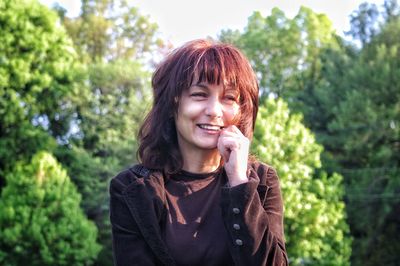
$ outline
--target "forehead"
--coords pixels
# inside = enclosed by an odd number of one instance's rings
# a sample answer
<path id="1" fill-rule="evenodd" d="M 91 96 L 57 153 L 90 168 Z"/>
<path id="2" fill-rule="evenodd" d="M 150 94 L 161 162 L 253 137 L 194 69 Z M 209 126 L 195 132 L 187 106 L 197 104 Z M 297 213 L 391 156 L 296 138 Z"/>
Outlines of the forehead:
<path id="1" fill-rule="evenodd" d="M 239 93 L 239 89 L 238 88 L 233 86 L 220 84 L 214 83 L 214 84 L 206 82 L 197 82 L 199 83 L 194 83 L 188 88 L 191 89 L 195 89 L 214 90 L 220 90 L 225 92 L 229 91 L 230 92 L 235 92 Z"/>
<path id="2" fill-rule="evenodd" d="M 235 79 L 226 79 L 224 76 L 220 75 L 208 75 L 205 73 L 195 73 L 192 78 L 191 81 L 191 85 L 189 86 L 204 85 L 214 85 L 221 86 L 226 90 L 238 90 L 238 88 L 237 83 Z"/>
<path id="3" fill-rule="evenodd" d="M 213 84 L 206 82 L 201 82 L 199 83 L 195 83 L 190 86 L 191 89 L 192 87 L 199 88 L 205 88 L 203 89 L 216 88 L 226 90 L 233 90 L 237 91 L 239 89 L 236 87 L 225 85 L 213 83 L 215 84 Z"/>

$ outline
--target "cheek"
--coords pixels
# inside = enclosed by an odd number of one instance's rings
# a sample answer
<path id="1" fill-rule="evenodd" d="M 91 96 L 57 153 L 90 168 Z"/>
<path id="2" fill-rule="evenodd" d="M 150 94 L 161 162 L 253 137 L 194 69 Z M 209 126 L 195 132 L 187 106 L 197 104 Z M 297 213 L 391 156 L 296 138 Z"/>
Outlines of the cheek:
<path id="1" fill-rule="evenodd" d="M 178 120 L 183 121 L 193 120 L 197 118 L 201 112 L 201 106 L 200 106 L 197 104 L 192 103 L 188 102 L 183 102 L 179 105 L 178 110 L 178 114 L 177 116 Z"/>
<path id="2" fill-rule="evenodd" d="M 196 119 L 200 114 L 201 116 L 201 111 L 202 109 L 198 106 L 193 104 L 189 106 L 186 106 L 186 108 L 182 108 L 181 112 L 180 114 L 186 119 Z"/>
<path id="3" fill-rule="evenodd" d="M 240 121 L 241 117 L 241 114 L 239 106 L 234 106 L 227 110 L 226 114 L 226 118 L 227 122 L 231 125 L 238 125 Z"/>

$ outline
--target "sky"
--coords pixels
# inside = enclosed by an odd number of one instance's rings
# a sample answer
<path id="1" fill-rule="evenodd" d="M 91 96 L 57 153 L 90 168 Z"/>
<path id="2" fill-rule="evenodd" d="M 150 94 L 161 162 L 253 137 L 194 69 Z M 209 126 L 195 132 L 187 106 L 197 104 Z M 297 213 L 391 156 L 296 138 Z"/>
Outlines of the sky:
<path id="1" fill-rule="evenodd" d="M 222 29 L 233 29 L 243 30 L 247 23 L 248 17 L 255 11 L 259 11 L 265 16 L 269 15 L 273 7 L 277 7 L 285 12 L 286 16 L 290 18 L 295 16 L 302 5 L 311 8 L 314 12 L 326 14 L 331 20 L 335 29 L 339 35 L 344 36 L 344 32 L 349 29 L 349 15 L 365 0 L 264 0 L 203 0 L 199 1 L 181 0 L 130 0 L 139 10 L 140 14 L 149 16 L 151 21 L 157 23 L 159 27 L 159 31 L 163 40 L 169 40 L 174 46 L 178 46 L 187 41 L 200 38 L 211 37 L 216 37 Z M 80 11 L 80 0 L 41 0 L 39 1 L 51 7 L 54 2 L 58 2 L 62 6 L 68 10 L 67 16 L 73 17 L 78 15 Z M 383 4 L 383 0 L 368 0 L 368 2 L 374 3 L 379 6 Z"/>

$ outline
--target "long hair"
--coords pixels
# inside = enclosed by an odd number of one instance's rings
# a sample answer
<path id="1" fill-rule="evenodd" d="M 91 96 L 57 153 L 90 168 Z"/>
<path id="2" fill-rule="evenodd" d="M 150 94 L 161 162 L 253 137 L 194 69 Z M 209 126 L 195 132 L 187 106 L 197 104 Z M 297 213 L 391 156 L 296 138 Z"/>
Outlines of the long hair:
<path id="1" fill-rule="evenodd" d="M 259 90 L 256 76 L 245 56 L 234 46 L 207 40 L 196 40 L 187 43 L 176 49 L 166 57 L 164 61 L 160 63 L 152 77 L 152 84 L 154 99 L 152 108 L 146 117 L 139 131 L 138 140 L 139 140 L 138 159 L 146 168 L 161 170 L 167 173 L 175 173 L 182 169 L 183 163 L 178 144 L 174 116 L 177 112 L 181 95 L 183 91 L 188 89 L 193 83 L 202 82 L 213 84 L 223 84 L 239 89 L 240 117 L 237 126 L 248 139 L 252 138 L 256 118 L 258 110 L 258 96 Z"/>

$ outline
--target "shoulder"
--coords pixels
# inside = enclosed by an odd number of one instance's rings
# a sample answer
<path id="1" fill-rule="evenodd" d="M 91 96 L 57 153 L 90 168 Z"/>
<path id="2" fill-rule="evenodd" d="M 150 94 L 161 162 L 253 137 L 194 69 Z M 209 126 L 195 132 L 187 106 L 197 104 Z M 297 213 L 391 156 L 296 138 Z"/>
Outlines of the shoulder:
<path id="1" fill-rule="evenodd" d="M 276 171 L 272 166 L 271 166 L 257 160 L 256 161 L 249 163 L 248 170 L 254 174 L 259 180 L 261 185 L 262 184 L 270 186 L 280 182 Z"/>
<path id="2" fill-rule="evenodd" d="M 128 186 L 132 183 L 136 181 L 140 178 L 146 177 L 150 174 L 150 170 L 146 168 L 139 164 L 136 164 L 120 172 L 115 176 L 111 179 L 111 184 L 118 184 L 124 186 Z"/>
<path id="3" fill-rule="evenodd" d="M 132 168 L 127 168 L 129 169 L 125 169 L 112 178 L 110 182 L 110 191 L 113 192 L 121 193 L 128 187 L 132 184 L 136 182 L 138 178 L 141 178 L 130 169 Z"/>
<path id="4" fill-rule="evenodd" d="M 163 176 L 159 171 L 151 170 L 147 168 L 140 164 L 136 164 L 120 172 L 110 180 L 110 191 L 112 192 L 123 193 L 128 190 L 132 187 L 136 187 L 138 185 L 142 185 L 146 187 L 153 186 L 158 186 L 162 185 L 164 181 Z"/>

